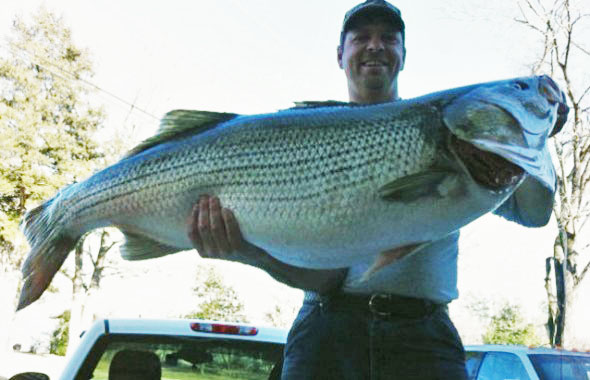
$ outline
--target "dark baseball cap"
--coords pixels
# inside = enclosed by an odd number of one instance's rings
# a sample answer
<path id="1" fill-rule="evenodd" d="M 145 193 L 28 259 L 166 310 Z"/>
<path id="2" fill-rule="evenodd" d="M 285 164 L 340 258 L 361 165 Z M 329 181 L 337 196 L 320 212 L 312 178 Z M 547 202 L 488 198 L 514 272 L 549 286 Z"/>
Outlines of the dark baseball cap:
<path id="1" fill-rule="evenodd" d="M 342 28 L 340 42 L 342 46 L 346 32 L 354 25 L 354 21 L 357 20 L 360 15 L 375 14 L 383 15 L 390 18 L 395 27 L 402 33 L 403 40 L 405 41 L 405 24 L 403 20 L 399 9 L 388 2 L 383 0 L 368 0 L 359 4 L 348 11 L 345 15 Z"/>

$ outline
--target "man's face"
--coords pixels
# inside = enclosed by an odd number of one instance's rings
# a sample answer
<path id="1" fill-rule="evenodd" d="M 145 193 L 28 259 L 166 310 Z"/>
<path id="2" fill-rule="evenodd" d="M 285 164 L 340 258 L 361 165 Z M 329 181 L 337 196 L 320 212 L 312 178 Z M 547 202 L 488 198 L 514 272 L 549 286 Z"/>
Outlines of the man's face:
<path id="1" fill-rule="evenodd" d="M 397 31 L 391 24 L 384 21 L 374 21 L 361 23 L 353 27 L 346 33 L 343 45 L 338 50 L 338 64 L 344 70 L 348 80 L 349 90 L 360 94 L 373 93 L 394 93 L 397 97 L 397 77 L 404 64 L 405 55 L 401 31 Z"/>

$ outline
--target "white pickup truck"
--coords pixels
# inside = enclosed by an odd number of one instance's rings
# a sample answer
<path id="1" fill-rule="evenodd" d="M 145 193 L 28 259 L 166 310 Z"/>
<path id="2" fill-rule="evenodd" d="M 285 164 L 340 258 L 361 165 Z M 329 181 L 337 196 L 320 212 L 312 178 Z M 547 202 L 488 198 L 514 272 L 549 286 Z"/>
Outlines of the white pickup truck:
<path id="1" fill-rule="evenodd" d="M 287 335 L 287 330 L 210 321 L 195 320 L 107 319 L 97 321 L 84 334 L 74 354 L 69 358 L 60 376 L 59 380 L 140 380 L 172 380 L 279 379 L 282 363 L 282 353 Z M 532 380 L 590 380 L 590 353 L 586 353 L 552 349 L 502 345 L 474 345 L 465 347 L 468 378 L 475 380 L 500 380 L 509 379 Z M 14 376 L 9 380 L 50 380 L 46 374 L 29 372 Z"/>
<path id="2" fill-rule="evenodd" d="M 106 319 L 97 321 L 84 334 L 74 354 L 69 358 L 59 379 L 64 380 L 110 380 L 125 379 L 129 380 L 174 379 L 182 380 L 197 379 L 279 379 L 283 347 L 286 341 L 287 331 L 281 329 L 198 320 Z M 48 376 L 41 373 L 23 373 L 10 378 L 16 380 L 49 380 Z"/>

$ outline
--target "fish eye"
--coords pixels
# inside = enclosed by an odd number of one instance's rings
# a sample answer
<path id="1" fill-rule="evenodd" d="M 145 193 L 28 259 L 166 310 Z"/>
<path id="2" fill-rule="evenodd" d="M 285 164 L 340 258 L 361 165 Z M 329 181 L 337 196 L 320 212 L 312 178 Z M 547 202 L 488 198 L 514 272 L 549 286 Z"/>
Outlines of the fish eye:
<path id="1" fill-rule="evenodd" d="M 514 83 L 514 87 L 519 90 L 525 90 L 529 88 L 529 85 L 526 83 L 522 81 L 517 81 Z"/>

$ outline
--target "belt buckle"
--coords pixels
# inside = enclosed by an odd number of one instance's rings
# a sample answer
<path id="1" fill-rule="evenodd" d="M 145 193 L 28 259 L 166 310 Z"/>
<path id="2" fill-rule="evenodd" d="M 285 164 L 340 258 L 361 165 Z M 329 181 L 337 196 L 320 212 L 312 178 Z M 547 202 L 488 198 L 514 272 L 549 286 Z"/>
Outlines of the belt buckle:
<path id="1" fill-rule="evenodd" d="M 378 310 L 376 303 L 376 300 L 379 299 L 387 301 L 391 301 L 392 296 L 388 294 L 376 293 L 372 295 L 371 296 L 369 302 L 369 309 L 372 313 L 381 317 L 387 317 L 391 316 L 392 312 L 386 312 Z"/>

